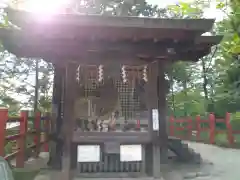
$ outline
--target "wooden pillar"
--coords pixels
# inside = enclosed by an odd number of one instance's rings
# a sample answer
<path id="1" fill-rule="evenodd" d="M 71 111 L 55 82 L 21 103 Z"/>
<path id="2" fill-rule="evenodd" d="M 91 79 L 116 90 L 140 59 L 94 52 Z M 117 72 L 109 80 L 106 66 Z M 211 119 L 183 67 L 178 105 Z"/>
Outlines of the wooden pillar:
<path id="1" fill-rule="evenodd" d="M 63 97 L 63 106 L 64 104 L 63 113 L 63 118 L 61 123 L 57 122 L 56 130 L 57 132 L 60 127 L 61 129 L 59 137 L 59 138 L 63 139 L 64 142 L 63 147 L 63 152 L 62 152 L 60 157 L 62 165 L 61 178 L 63 180 L 70 180 L 72 179 L 71 172 L 71 148 L 72 136 L 74 124 L 74 116 L 73 112 L 74 106 L 74 101 L 76 89 L 76 84 L 77 82 L 75 81 L 76 77 L 76 73 L 77 65 L 73 63 L 68 63 L 65 68 L 64 81 L 64 92 L 61 92 L 56 101 L 58 100 L 58 105 L 61 106 L 59 103 L 59 96 L 62 96 L 62 93 L 64 93 Z M 61 107 L 58 107 L 58 116 L 57 121 L 58 121 L 61 116 Z M 61 74 L 63 73 L 61 70 Z"/>
<path id="2" fill-rule="evenodd" d="M 159 61 L 158 64 L 158 70 L 157 85 L 158 107 L 159 129 L 159 133 L 160 149 L 161 147 L 160 154 L 161 164 L 167 164 L 168 158 L 168 142 L 167 123 L 167 102 L 166 98 L 167 90 L 168 87 L 167 82 L 165 78 L 165 62 L 161 61 Z"/>
<path id="3" fill-rule="evenodd" d="M 164 71 L 165 69 L 164 62 L 156 62 L 149 64 L 148 69 L 149 69 L 148 74 L 148 86 L 147 90 L 148 94 L 148 107 L 150 116 L 149 121 L 149 130 L 151 134 L 152 138 L 152 143 L 149 148 L 146 149 L 146 160 L 151 164 L 152 168 L 152 173 L 153 177 L 157 178 L 161 178 L 161 172 L 162 164 L 167 163 L 168 143 L 168 139 L 166 123 L 166 109 L 167 111 L 166 96 L 167 84 L 166 84 Z M 152 117 L 152 111 L 153 109 L 157 110 L 159 116 L 154 120 Z"/>
<path id="4" fill-rule="evenodd" d="M 62 102 L 63 82 L 65 74 L 65 69 L 55 64 L 54 67 L 54 79 L 53 90 L 52 109 L 51 126 L 51 130 L 50 134 L 54 136 L 54 137 L 51 138 L 50 145 L 50 157 L 48 163 L 48 165 L 55 169 L 60 169 L 61 167 L 61 159 L 62 149 L 60 146 L 59 142 L 53 142 L 53 138 L 56 139 L 60 134 L 62 123 Z"/>
<path id="5" fill-rule="evenodd" d="M 149 131 L 150 133 L 152 138 L 152 142 L 146 150 L 146 160 L 150 165 L 151 163 L 151 172 L 148 172 L 155 178 L 159 178 L 161 177 L 160 168 L 160 149 L 159 136 L 158 125 L 153 127 L 154 121 L 153 123 L 154 119 L 152 117 L 152 111 L 153 109 L 157 109 L 158 105 L 158 103 L 157 99 L 158 95 L 157 90 L 158 90 L 157 86 L 158 76 L 158 67 L 156 62 L 149 64 L 148 69 L 148 79 L 147 92 L 148 94 L 147 103 L 149 111 Z"/>
<path id="6" fill-rule="evenodd" d="M 77 64 L 70 62 L 66 65 L 65 81 L 64 102 L 63 120 L 62 129 L 61 135 L 62 133 L 64 141 L 64 142 L 62 158 L 62 172 L 61 179 L 64 180 L 70 180 L 72 179 L 71 166 L 71 155 L 72 139 L 74 127 L 74 102 L 76 94 L 76 83 L 77 85 L 76 76 Z"/>

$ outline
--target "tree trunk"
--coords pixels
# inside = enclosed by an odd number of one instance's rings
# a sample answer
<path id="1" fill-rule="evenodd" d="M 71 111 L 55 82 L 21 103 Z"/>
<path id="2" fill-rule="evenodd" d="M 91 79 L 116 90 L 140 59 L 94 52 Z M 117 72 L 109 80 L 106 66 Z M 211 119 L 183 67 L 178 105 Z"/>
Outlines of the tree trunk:
<path id="1" fill-rule="evenodd" d="M 184 80 L 183 84 L 184 96 L 184 116 L 187 117 L 188 115 L 187 111 L 186 102 L 188 97 L 187 90 L 187 80 Z"/>
<path id="2" fill-rule="evenodd" d="M 38 99 L 39 91 L 38 93 L 39 87 L 39 61 L 40 60 L 36 59 L 36 63 L 35 74 L 35 87 L 34 102 L 34 113 L 36 113 L 38 109 Z"/>
<path id="3" fill-rule="evenodd" d="M 175 105 L 175 100 L 174 89 L 173 84 L 174 86 L 173 76 L 171 76 L 171 91 L 172 103 L 173 113 L 174 115 L 176 110 Z"/>
<path id="4" fill-rule="evenodd" d="M 208 83 L 206 71 L 206 66 L 204 60 L 205 59 L 201 59 L 202 67 L 202 71 L 203 83 L 203 87 L 205 100 L 208 100 L 208 92 L 207 87 Z"/>

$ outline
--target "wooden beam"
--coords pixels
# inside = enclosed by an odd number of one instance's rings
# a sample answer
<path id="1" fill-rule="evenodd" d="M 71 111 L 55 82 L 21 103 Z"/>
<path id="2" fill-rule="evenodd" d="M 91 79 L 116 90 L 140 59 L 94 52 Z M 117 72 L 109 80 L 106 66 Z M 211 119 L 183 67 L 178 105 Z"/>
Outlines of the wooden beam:
<path id="1" fill-rule="evenodd" d="M 112 46 L 113 48 L 108 48 L 104 47 L 104 44 L 103 45 L 100 49 L 88 48 L 84 47 L 84 45 L 67 45 L 69 44 L 61 45 L 50 45 L 46 44 L 38 45 L 30 44 L 26 45 L 22 45 L 20 44 L 16 45 L 5 43 L 4 42 L 4 47 L 8 50 L 12 51 L 16 50 L 20 52 L 21 54 L 21 52 L 27 56 L 38 56 L 40 57 L 45 55 L 46 54 L 53 54 L 62 57 L 75 57 L 84 58 L 93 56 L 106 58 L 110 57 L 111 58 L 114 56 L 120 56 L 125 58 L 131 56 L 135 56 L 139 55 L 146 56 L 161 56 L 165 54 L 166 55 L 168 54 L 167 49 L 166 47 L 161 47 L 152 49 L 144 47 L 137 47 L 129 46 L 129 45 L 125 47 L 120 45 L 117 49 Z"/>
<path id="2" fill-rule="evenodd" d="M 37 49 L 33 47 L 24 48 L 20 48 L 8 46 L 6 48 L 9 52 L 14 54 L 19 57 L 34 58 L 41 58 L 47 61 L 55 63 L 61 63 L 66 64 L 69 60 L 79 64 L 93 65 L 93 64 L 97 65 L 102 64 L 113 64 L 111 65 L 117 64 L 136 65 L 140 65 L 149 63 L 155 60 L 160 60 L 167 59 L 173 61 L 181 60 L 184 61 L 196 61 L 203 56 L 207 55 L 210 51 L 209 48 L 197 50 L 198 51 L 193 51 L 181 52 L 174 54 L 163 53 L 159 52 L 158 56 L 154 56 L 151 54 L 147 55 L 143 54 L 135 54 L 135 52 L 129 52 L 127 53 L 110 51 L 112 52 L 81 52 L 76 50 L 70 49 L 54 50 L 48 49 L 50 50 L 44 49 Z"/>
<path id="3" fill-rule="evenodd" d="M 42 56 L 42 58 L 51 61 L 49 62 L 61 63 L 65 63 L 69 61 L 72 61 L 80 64 L 87 65 L 95 65 L 106 64 L 110 66 L 119 65 L 132 65 L 130 66 L 138 65 L 142 65 L 150 63 L 154 61 L 160 61 L 171 62 L 180 60 L 185 61 L 191 61 L 195 62 L 199 60 L 199 58 L 200 58 L 208 54 L 210 51 L 208 48 L 207 50 L 203 50 L 198 52 L 191 52 L 191 51 L 174 55 L 163 55 L 155 57 L 153 56 L 138 55 L 118 53 L 99 54 L 101 55 L 94 54 L 90 54 L 85 56 L 68 56 L 64 55 L 60 56 L 53 56 L 49 54 L 45 56 Z"/>
<path id="4" fill-rule="evenodd" d="M 10 43 L 6 40 L 8 42 L 3 42 L 4 46 L 8 50 L 16 50 L 21 51 L 26 54 L 35 54 L 35 56 L 42 56 L 46 54 L 52 53 L 63 57 L 66 56 L 76 56 L 83 57 L 89 56 L 89 54 L 96 54 L 96 56 L 104 56 L 102 55 L 109 56 L 114 55 L 119 56 L 119 54 L 124 54 L 124 56 L 147 56 L 154 57 L 163 56 L 167 56 L 171 55 L 170 50 L 177 54 L 192 51 L 196 51 L 194 52 L 200 51 L 204 49 L 211 49 L 211 46 L 216 44 L 217 42 L 206 42 L 195 45 L 195 43 L 187 42 L 183 42 L 176 44 L 166 41 L 167 43 L 161 42 L 163 43 L 150 43 L 146 42 L 138 43 L 127 43 L 123 42 L 119 43 L 101 43 L 93 45 L 92 43 L 87 43 L 83 42 L 79 44 L 69 43 L 61 44 L 64 42 L 59 41 L 59 43 L 55 43 L 53 44 L 49 43 L 38 44 L 30 43 L 26 44 L 22 43 L 14 44 L 15 43 Z"/>
<path id="5" fill-rule="evenodd" d="M 182 40 L 187 40 L 192 39 L 198 35 L 200 35 L 194 31 L 184 30 L 155 29 L 146 32 L 143 28 L 134 30 L 134 29 L 129 30 L 125 28 L 119 28 L 114 30 L 111 28 L 107 28 L 103 27 L 96 29 L 92 27 L 83 27 L 79 32 L 79 28 L 75 29 L 69 29 L 69 27 L 52 27 L 46 26 L 44 30 L 38 29 L 24 29 L 20 30 L 18 29 L 7 29 L 1 28 L 1 32 L 0 34 L 1 38 L 6 36 L 10 36 L 15 39 L 21 39 L 22 37 L 26 39 L 29 38 L 29 39 L 33 38 L 33 42 L 37 42 L 42 40 L 47 41 L 58 41 L 56 40 L 65 41 L 69 41 L 67 40 L 74 41 L 114 41 L 130 41 L 132 42 L 145 40 L 160 41 L 167 39 Z"/>
<path id="6" fill-rule="evenodd" d="M 133 45 L 130 43 L 136 44 L 140 44 L 147 45 L 146 42 L 149 45 L 153 44 L 156 45 L 164 43 L 168 44 L 169 42 L 171 43 L 176 40 L 178 41 L 187 42 L 195 42 L 196 44 L 203 43 L 210 43 L 214 42 L 219 43 L 219 41 L 224 37 L 220 35 L 212 36 L 204 36 L 198 35 L 192 36 L 191 33 L 184 39 L 179 39 L 174 36 L 171 33 L 171 36 L 163 36 L 163 38 L 151 38 L 137 39 L 136 36 L 132 36 L 134 37 L 129 39 L 128 38 L 118 39 L 115 38 L 111 39 L 112 38 L 106 39 L 98 38 L 94 36 L 89 36 L 80 38 L 71 34 L 64 36 L 39 36 L 37 32 L 18 29 L 14 29 L 0 28 L 0 35 L 1 39 L 3 39 L 7 38 L 8 40 L 17 41 L 17 43 L 29 43 L 33 44 L 34 43 L 39 44 L 47 42 L 47 44 L 51 44 L 62 43 L 66 44 L 66 42 L 72 44 L 76 44 L 76 43 L 80 44 L 84 42 L 87 47 L 90 43 L 91 47 L 98 47 L 102 45 L 106 46 L 113 45 Z M 45 32 L 44 30 L 45 34 L 50 34 Z"/>
<path id="7" fill-rule="evenodd" d="M 116 142 L 123 144 L 146 144 L 151 142 L 151 138 L 149 132 L 85 132 L 75 131 L 73 134 L 73 136 L 72 141 L 76 143 L 97 143 L 95 144 L 103 143 L 107 141 Z"/>
<path id="8" fill-rule="evenodd" d="M 117 51 L 126 52 L 133 51 L 136 53 L 148 54 L 152 53 L 155 54 L 160 53 L 167 50 L 167 48 L 174 48 L 177 52 L 185 49 L 191 50 L 210 47 L 217 44 L 222 40 L 222 36 L 200 36 L 189 38 L 191 39 L 178 40 L 173 37 L 168 37 L 166 36 L 162 39 L 147 39 L 135 41 L 130 39 L 131 40 L 122 40 L 118 41 L 110 40 L 92 39 L 91 37 L 79 39 L 75 37 L 70 38 L 52 37 L 44 37 L 33 34 L 30 31 L 29 33 L 19 30 L 0 29 L 0 37 L 7 43 L 12 46 L 23 47 L 33 47 L 38 49 L 42 48 L 50 50 L 53 49 L 60 50 L 68 48 L 80 50 L 84 52 L 87 51 L 103 52 L 112 51 Z"/>
<path id="9" fill-rule="evenodd" d="M 210 47 L 217 44 L 222 38 L 222 36 L 202 36 L 195 39 L 180 41 L 176 41 L 173 39 L 166 39 L 154 42 L 150 39 L 135 42 L 127 40 L 117 41 L 111 41 L 95 40 L 97 41 L 89 40 L 79 40 L 69 39 L 64 41 L 63 39 L 48 39 L 40 38 L 31 35 L 27 36 L 23 31 L 0 29 L 0 37 L 2 37 L 4 46 L 8 51 L 21 57 L 39 58 L 51 59 L 51 56 L 56 56 L 60 59 L 77 59 L 85 64 L 98 63 L 101 56 L 104 59 L 114 59 L 119 58 L 121 62 L 125 59 L 132 59 L 138 57 L 145 59 L 152 59 L 160 57 L 161 58 L 176 60 L 190 60 L 195 61 L 194 58 L 189 55 L 189 52 L 194 53 L 197 58 L 206 55 L 210 51 Z M 170 49 L 174 50 L 176 55 L 168 53 Z M 93 59 L 98 58 L 97 62 Z M 189 58 L 184 56 L 187 54 Z"/>
<path id="10" fill-rule="evenodd" d="M 207 44 L 214 45 L 215 45 L 219 44 L 223 38 L 223 36 L 221 35 L 218 35 L 214 36 L 200 36 L 195 38 L 195 43 L 196 45 L 201 44 L 203 46 Z"/>

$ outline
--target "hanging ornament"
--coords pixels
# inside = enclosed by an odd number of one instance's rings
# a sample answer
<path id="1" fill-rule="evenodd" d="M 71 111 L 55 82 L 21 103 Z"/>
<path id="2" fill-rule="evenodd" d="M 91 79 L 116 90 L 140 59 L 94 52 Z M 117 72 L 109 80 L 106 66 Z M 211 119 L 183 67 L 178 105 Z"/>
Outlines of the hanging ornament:
<path id="1" fill-rule="evenodd" d="M 103 70 L 103 65 L 99 65 L 98 70 L 98 81 L 101 82 L 103 81 L 104 74 L 102 73 L 104 73 Z"/>
<path id="2" fill-rule="evenodd" d="M 121 71 L 122 78 L 124 83 L 128 82 L 127 81 L 127 77 L 126 66 L 122 66 Z"/>
<path id="3" fill-rule="evenodd" d="M 76 72 L 76 79 L 79 84 L 80 81 L 80 65 L 79 65 Z"/>
<path id="4" fill-rule="evenodd" d="M 143 71 L 143 79 L 146 83 L 148 81 L 147 72 L 147 66 L 144 66 Z"/>

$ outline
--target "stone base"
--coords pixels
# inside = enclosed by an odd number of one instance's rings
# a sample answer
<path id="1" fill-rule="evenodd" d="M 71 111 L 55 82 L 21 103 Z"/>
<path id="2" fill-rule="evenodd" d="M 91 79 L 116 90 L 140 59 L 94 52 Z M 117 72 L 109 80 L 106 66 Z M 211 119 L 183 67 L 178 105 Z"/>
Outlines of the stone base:
<path id="1" fill-rule="evenodd" d="M 202 159 L 200 154 L 195 152 L 194 151 L 193 149 L 189 148 L 188 144 L 184 143 L 179 139 L 169 139 L 169 149 L 175 153 L 177 157 L 177 161 L 178 160 L 182 162 L 190 163 L 199 164 L 202 162 Z"/>

